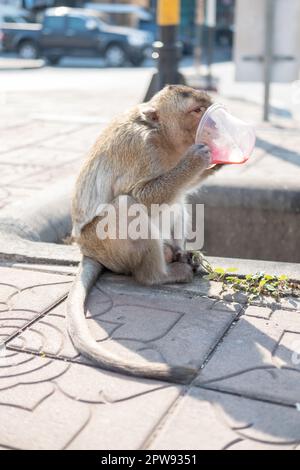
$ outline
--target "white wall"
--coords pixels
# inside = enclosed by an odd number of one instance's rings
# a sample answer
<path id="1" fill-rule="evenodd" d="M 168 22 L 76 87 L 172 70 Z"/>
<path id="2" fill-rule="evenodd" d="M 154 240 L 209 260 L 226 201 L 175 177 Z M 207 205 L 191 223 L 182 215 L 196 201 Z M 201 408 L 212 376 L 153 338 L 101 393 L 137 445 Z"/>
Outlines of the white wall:
<path id="1" fill-rule="evenodd" d="M 263 62 L 249 62 L 242 59 L 246 56 L 259 56 L 264 57 L 265 29 L 265 22 L 266 0 L 237 0 L 236 5 L 236 28 L 234 53 L 236 68 L 236 79 L 240 81 L 263 81 Z M 273 50 L 275 56 L 293 56 L 293 61 L 282 61 L 274 63 L 272 75 L 272 80 L 280 82 L 289 82 L 295 80 L 299 77 L 300 53 L 300 0 L 273 0 L 275 10 L 274 21 L 274 35 Z"/>

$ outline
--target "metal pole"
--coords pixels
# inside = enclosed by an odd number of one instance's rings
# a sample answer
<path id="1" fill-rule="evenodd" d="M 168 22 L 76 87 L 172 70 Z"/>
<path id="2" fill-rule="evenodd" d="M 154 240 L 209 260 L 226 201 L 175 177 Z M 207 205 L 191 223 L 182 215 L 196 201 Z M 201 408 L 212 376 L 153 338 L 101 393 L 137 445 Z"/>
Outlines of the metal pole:
<path id="1" fill-rule="evenodd" d="M 194 50 L 194 63 L 197 75 L 200 75 L 200 69 L 202 56 L 203 38 L 203 30 L 205 18 L 205 4 L 204 0 L 197 0 L 196 7 L 196 21 L 195 26 L 196 30 L 195 32 L 196 42 Z"/>
<path id="2" fill-rule="evenodd" d="M 177 83 L 178 77 L 178 63 L 179 59 L 177 39 L 178 31 L 178 26 L 180 18 L 180 0 L 159 0 L 158 7 L 158 23 L 160 27 L 160 36 L 161 46 L 159 52 L 158 63 L 159 85 L 159 89 L 163 88 L 167 84 L 173 84 Z"/>
<path id="3" fill-rule="evenodd" d="M 266 0 L 266 4 L 265 39 L 265 47 L 264 70 L 264 104 L 263 117 L 264 121 L 269 121 L 270 97 L 270 89 L 272 78 L 273 49 L 274 20 L 274 0 Z"/>
<path id="4" fill-rule="evenodd" d="M 216 0 L 207 0 L 206 9 L 206 25 L 208 29 L 207 57 L 207 64 L 208 68 L 207 83 L 208 88 L 212 88 L 213 84 L 212 73 L 212 66 L 214 51 L 215 30 L 216 24 Z"/>
<path id="5" fill-rule="evenodd" d="M 158 71 L 152 78 L 147 92 L 145 97 L 145 101 L 148 101 L 153 95 L 167 84 L 173 84 L 184 83 L 184 77 L 179 73 L 178 64 L 181 54 L 181 49 L 180 44 L 177 40 L 178 32 L 178 26 L 180 22 L 180 0 L 158 0 L 157 9 L 157 23 L 159 27 L 160 36 L 160 40 L 154 43 L 154 53 L 155 57 L 158 61 Z"/>

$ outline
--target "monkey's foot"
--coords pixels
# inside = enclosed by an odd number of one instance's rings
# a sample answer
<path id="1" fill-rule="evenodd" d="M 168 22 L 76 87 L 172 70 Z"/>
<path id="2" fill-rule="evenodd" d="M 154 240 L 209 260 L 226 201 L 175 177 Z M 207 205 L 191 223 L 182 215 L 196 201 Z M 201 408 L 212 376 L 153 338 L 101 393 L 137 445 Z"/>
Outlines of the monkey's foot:
<path id="1" fill-rule="evenodd" d="M 207 271 L 203 262 L 203 258 L 202 254 L 198 251 L 181 251 L 179 250 L 176 254 L 176 261 L 189 264 L 192 268 L 195 273 L 203 273 L 203 274 L 207 273 Z"/>
<path id="2" fill-rule="evenodd" d="M 176 259 L 176 258 L 174 250 L 172 246 L 168 244 L 165 244 L 164 247 L 164 257 L 167 264 L 171 263 L 177 260 Z"/>

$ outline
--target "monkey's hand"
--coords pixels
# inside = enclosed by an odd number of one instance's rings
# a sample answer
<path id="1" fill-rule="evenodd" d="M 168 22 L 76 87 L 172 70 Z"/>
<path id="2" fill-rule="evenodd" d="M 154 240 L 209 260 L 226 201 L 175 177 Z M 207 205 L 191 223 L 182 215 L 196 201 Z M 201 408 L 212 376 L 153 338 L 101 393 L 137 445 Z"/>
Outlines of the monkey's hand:
<path id="1" fill-rule="evenodd" d="M 133 197 L 138 201 L 148 206 L 152 204 L 172 203 L 182 191 L 187 191 L 190 187 L 195 185 L 195 180 L 199 179 L 199 176 L 210 166 L 211 158 L 210 150 L 208 146 L 202 144 L 198 144 L 190 147 L 176 166 L 166 173 L 144 184 L 136 186 L 132 192 Z"/>
<path id="2" fill-rule="evenodd" d="M 195 144 L 190 147 L 189 148 L 183 158 L 183 160 L 188 160 L 189 162 L 188 163 L 193 165 L 200 170 L 204 171 L 205 170 L 210 166 L 211 162 L 211 153 L 210 149 L 207 145 L 203 144 Z"/>
<path id="3" fill-rule="evenodd" d="M 202 180 L 206 178 L 206 174 L 210 172 L 211 158 L 211 153 L 210 149 L 207 145 L 203 144 L 195 144 L 190 147 L 187 151 L 183 158 L 183 163 L 185 162 L 189 167 L 192 166 L 193 168 L 192 172 L 190 172 L 191 176 L 186 186 L 187 191 L 195 190 L 199 185 Z"/>

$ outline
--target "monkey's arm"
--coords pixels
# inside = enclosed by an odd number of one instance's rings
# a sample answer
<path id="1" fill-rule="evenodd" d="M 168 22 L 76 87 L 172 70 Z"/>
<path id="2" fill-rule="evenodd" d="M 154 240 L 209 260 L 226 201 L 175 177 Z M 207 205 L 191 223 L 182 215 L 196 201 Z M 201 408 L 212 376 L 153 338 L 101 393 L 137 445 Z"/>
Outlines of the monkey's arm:
<path id="1" fill-rule="evenodd" d="M 199 177 L 208 167 L 210 163 L 210 149 L 205 145 L 194 145 L 189 148 L 185 155 L 175 167 L 166 173 L 156 178 L 145 183 L 136 185 L 132 190 L 132 194 L 135 199 L 145 205 L 155 204 L 172 203 L 177 197 L 179 193 L 187 190 Z"/>
<path id="2" fill-rule="evenodd" d="M 202 173 L 201 173 L 193 180 L 192 189 L 192 190 L 196 190 L 202 182 L 210 176 L 214 175 L 217 172 L 225 165 L 222 164 L 218 164 L 214 166 L 207 169 Z"/>

